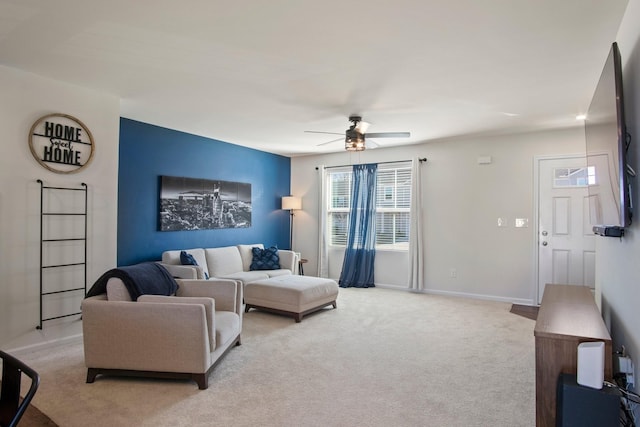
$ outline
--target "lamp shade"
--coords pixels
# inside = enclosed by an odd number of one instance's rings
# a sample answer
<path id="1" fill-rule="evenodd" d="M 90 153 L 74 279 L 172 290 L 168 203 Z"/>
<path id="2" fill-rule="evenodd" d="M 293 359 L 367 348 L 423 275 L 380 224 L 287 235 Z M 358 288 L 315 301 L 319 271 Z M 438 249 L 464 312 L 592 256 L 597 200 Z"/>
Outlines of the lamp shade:
<path id="1" fill-rule="evenodd" d="M 299 197 L 289 196 L 286 196 L 282 197 L 282 210 L 300 210 L 301 208 L 301 200 Z"/>

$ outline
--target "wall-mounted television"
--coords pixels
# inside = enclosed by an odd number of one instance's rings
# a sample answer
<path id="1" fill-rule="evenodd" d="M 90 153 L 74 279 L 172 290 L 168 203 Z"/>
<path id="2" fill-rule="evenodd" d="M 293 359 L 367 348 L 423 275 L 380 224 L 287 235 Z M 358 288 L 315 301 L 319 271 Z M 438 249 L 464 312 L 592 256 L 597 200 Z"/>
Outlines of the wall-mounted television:
<path id="1" fill-rule="evenodd" d="M 587 155 L 590 220 L 596 234 L 606 236 L 621 237 L 624 233 L 624 228 L 630 226 L 632 219 L 632 207 L 628 173 L 633 170 L 627 165 L 627 152 L 630 139 L 627 133 L 625 122 L 621 58 L 617 43 L 613 42 L 589 107 L 585 121 L 586 151 Z"/>

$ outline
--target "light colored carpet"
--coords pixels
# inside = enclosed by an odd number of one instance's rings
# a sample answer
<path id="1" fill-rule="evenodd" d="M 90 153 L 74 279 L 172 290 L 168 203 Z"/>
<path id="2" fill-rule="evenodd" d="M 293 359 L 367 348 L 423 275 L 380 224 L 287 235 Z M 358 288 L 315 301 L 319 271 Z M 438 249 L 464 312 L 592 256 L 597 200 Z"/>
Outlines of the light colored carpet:
<path id="1" fill-rule="evenodd" d="M 251 310 L 245 317 L 242 345 L 233 349 L 211 374 L 209 390 L 199 391 L 194 382 L 166 380 L 98 377 L 94 384 L 86 384 L 82 345 L 78 344 L 26 354 L 21 358 L 43 375 L 41 385 L 33 403 L 61 426 L 339 426 L 535 426 L 535 382 L 534 321 L 509 313 L 511 304 L 413 293 L 377 288 L 364 289 L 341 289 L 336 310 L 328 309 L 305 318 L 298 325 L 290 318 Z"/>

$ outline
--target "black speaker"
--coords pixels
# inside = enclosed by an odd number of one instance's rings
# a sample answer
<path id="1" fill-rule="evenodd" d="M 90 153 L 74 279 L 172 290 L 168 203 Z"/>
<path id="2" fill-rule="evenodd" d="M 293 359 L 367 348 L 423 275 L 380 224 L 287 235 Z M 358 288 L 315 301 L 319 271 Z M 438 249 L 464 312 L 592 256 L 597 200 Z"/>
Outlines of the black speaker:
<path id="1" fill-rule="evenodd" d="M 561 373 L 558 379 L 556 406 L 556 427 L 620 427 L 621 395 L 617 389 L 605 386 L 601 389 L 596 389 L 579 385 L 575 375 Z"/>

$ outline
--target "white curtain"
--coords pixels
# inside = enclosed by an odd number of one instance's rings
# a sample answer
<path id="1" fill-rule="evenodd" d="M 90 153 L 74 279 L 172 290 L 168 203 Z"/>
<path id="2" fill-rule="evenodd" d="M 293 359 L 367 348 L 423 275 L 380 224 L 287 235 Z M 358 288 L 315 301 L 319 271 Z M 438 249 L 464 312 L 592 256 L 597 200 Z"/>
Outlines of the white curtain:
<path id="1" fill-rule="evenodd" d="M 419 159 L 415 158 L 412 162 L 412 180 L 410 217 L 409 259 L 409 273 L 408 288 L 414 292 L 418 292 L 425 289 L 425 282 L 424 241 L 422 219 L 422 184 L 421 163 Z"/>
<path id="2" fill-rule="evenodd" d="M 318 215 L 319 228 L 318 226 L 318 240 L 319 244 L 318 249 L 318 258 L 317 262 L 318 268 L 318 277 L 327 278 L 328 276 L 328 258 L 327 231 L 327 178 L 326 167 L 323 165 L 318 167 L 319 196 L 318 207 L 319 210 Z"/>

